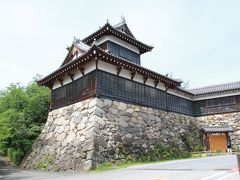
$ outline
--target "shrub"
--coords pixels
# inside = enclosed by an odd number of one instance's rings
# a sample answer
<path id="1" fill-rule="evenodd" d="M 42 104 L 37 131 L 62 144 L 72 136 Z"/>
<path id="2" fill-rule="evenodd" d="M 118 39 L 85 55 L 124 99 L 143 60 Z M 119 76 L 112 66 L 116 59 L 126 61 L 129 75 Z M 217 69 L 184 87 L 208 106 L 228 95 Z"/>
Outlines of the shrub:
<path id="1" fill-rule="evenodd" d="M 11 161 L 13 158 L 13 154 L 15 150 L 16 152 L 16 149 L 12 148 L 8 148 L 7 151 L 7 155 L 10 159 Z"/>
<path id="2" fill-rule="evenodd" d="M 34 141 L 31 141 L 29 142 L 24 145 L 23 150 L 25 153 L 26 154 L 30 152 L 31 152 L 32 148 L 32 145 Z"/>
<path id="3" fill-rule="evenodd" d="M 16 150 L 18 151 L 14 151 L 13 154 L 12 160 L 15 165 L 19 165 L 23 159 L 24 157 L 24 152 L 20 150 Z"/>
<path id="4" fill-rule="evenodd" d="M 181 135 L 181 139 L 184 144 L 187 151 L 190 152 L 203 151 L 203 148 L 201 140 L 201 135 L 199 129 L 192 127 L 191 127 L 189 131 L 189 132 L 182 133 Z"/>
<path id="5" fill-rule="evenodd" d="M 186 158 L 191 157 L 191 153 L 178 147 L 179 146 L 174 143 L 173 143 L 166 147 L 165 148 L 162 144 L 158 143 L 154 148 L 154 149 L 146 153 L 143 153 L 139 156 L 138 161 L 141 162 L 149 162 L 163 160 L 177 159 L 182 158 Z"/>
<path id="6" fill-rule="evenodd" d="M 2 156 L 6 156 L 6 151 L 7 153 L 6 149 L 0 149 L 0 155 Z"/>
<path id="7" fill-rule="evenodd" d="M 13 148 L 8 148 L 7 153 L 7 155 L 14 164 L 15 165 L 19 165 L 23 159 L 24 157 L 24 153 L 23 151 L 19 149 L 17 150 Z"/>

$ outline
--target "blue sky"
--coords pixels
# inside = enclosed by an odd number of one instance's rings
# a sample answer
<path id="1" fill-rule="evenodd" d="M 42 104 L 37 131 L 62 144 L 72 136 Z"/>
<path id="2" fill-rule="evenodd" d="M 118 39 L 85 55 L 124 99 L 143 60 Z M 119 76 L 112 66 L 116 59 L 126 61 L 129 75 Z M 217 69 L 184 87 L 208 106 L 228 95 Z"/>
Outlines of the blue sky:
<path id="1" fill-rule="evenodd" d="M 119 23 L 121 14 L 124 15 L 128 25 L 136 38 L 143 42 L 154 46 L 153 51 L 145 54 L 141 57 L 142 65 L 162 74 L 170 73 L 174 77 L 190 82 L 190 88 L 240 80 L 240 8 L 240 1 L 236 0 L 210 0 L 206 1 L 180 0 L 123 0 L 119 1 L 107 0 L 96 1 L 90 0 L 20 0 L 0 0 L 0 89 L 4 88 L 10 84 L 19 82 L 25 86 L 36 74 L 47 75 L 60 66 L 67 52 L 66 47 L 72 43 L 74 36 L 82 39 L 91 33 L 97 30 L 100 26 L 104 25 L 108 18 L 111 24 Z"/>

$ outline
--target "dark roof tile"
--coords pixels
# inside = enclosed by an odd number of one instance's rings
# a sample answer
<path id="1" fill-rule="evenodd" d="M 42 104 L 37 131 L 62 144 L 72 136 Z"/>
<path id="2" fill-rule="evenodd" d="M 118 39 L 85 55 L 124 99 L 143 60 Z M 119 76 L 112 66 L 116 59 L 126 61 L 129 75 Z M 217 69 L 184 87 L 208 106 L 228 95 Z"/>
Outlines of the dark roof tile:
<path id="1" fill-rule="evenodd" d="M 231 127 L 227 126 L 206 126 L 202 128 L 202 131 L 208 133 L 219 133 L 224 132 L 222 133 L 227 132 L 232 132 L 233 130 Z"/>
<path id="2" fill-rule="evenodd" d="M 130 44 L 131 44 L 138 47 L 140 51 L 141 55 L 142 54 L 152 50 L 153 48 L 154 47 L 143 43 L 140 41 L 136 39 L 132 36 L 121 31 L 115 28 L 107 22 L 105 25 L 98 30 L 88 36 L 82 40 L 85 43 L 89 45 L 95 40 L 93 39 L 97 39 L 105 35 L 112 35 L 129 43 Z"/>
<path id="3" fill-rule="evenodd" d="M 232 82 L 221 84 L 210 86 L 203 87 L 194 89 L 187 90 L 190 92 L 196 95 L 199 95 L 208 94 L 222 92 L 226 91 L 230 91 L 240 89 L 240 81 L 236 81 L 238 82 Z"/>

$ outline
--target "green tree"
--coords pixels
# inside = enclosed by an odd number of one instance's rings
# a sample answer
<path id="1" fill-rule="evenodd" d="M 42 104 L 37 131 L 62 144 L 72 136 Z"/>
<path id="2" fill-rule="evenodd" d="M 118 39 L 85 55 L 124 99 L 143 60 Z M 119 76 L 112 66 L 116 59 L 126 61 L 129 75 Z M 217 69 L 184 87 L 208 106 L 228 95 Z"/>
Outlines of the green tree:
<path id="1" fill-rule="evenodd" d="M 27 87 L 20 86 L 19 84 L 12 84 L 4 90 L 0 91 L 0 148 L 6 152 L 7 149 L 11 148 L 11 152 L 15 150 L 17 153 L 10 153 L 15 155 L 20 154 L 21 158 L 13 156 L 14 158 L 19 160 L 29 151 L 32 144 L 37 137 L 40 133 L 44 124 L 46 121 L 49 108 L 50 100 L 50 90 L 47 88 L 38 86 L 35 82 L 31 82 Z M 20 164 L 17 161 L 16 164 Z"/>

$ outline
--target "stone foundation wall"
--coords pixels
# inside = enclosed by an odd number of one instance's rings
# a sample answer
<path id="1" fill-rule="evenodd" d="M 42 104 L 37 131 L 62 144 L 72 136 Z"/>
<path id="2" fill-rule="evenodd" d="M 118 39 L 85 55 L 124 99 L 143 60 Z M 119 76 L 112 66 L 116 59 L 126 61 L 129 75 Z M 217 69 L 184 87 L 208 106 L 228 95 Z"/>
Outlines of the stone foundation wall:
<path id="1" fill-rule="evenodd" d="M 46 164 L 45 169 L 54 171 L 65 170 L 74 170 L 78 169 L 87 171 L 91 169 L 93 166 L 91 158 L 95 149 L 94 144 L 93 138 L 97 133 L 98 129 L 95 128 L 95 114 L 94 116 L 96 105 L 96 101 L 88 100 L 81 102 L 61 108 L 49 112 L 48 118 L 44 128 L 35 143 L 33 144 L 32 151 L 24 160 L 21 166 L 28 169 L 42 168 L 42 164 Z M 100 121 L 97 123 L 101 123 Z"/>
<path id="2" fill-rule="evenodd" d="M 138 157 L 142 153 L 146 154 L 149 151 L 153 149 L 156 144 L 160 143 L 166 146 L 172 143 L 180 147 L 185 148 L 182 140 L 181 135 L 185 133 L 190 135 L 192 130 L 198 129 L 195 118 L 188 116 L 164 111 L 120 102 L 108 100 L 109 99 L 98 99 L 97 105 L 99 109 L 97 116 L 103 120 L 104 124 L 103 128 L 100 129 L 99 136 L 96 141 L 99 148 L 95 151 L 96 155 L 98 158 L 98 162 L 110 161 L 115 162 L 123 160 L 126 158 L 126 153 L 134 157 Z M 196 142 L 200 142 L 199 138 Z"/>
<path id="3" fill-rule="evenodd" d="M 33 146 L 33 150 L 25 159 L 21 166 L 28 169 L 36 168 L 45 163 L 46 165 L 45 169 L 50 170 L 81 170 L 88 171 L 96 167 L 97 164 L 109 161 L 115 162 L 122 161 L 126 158 L 123 153 L 138 157 L 142 152 L 146 153 L 152 149 L 158 143 L 166 145 L 173 143 L 184 149 L 184 143 L 182 139 L 182 134 L 189 134 L 193 131 L 199 128 L 195 117 L 188 116 L 140 106 L 104 99 L 94 98 L 51 111 L 45 126 L 41 134 Z M 204 118 L 198 121 L 203 122 Z M 198 138 L 195 142 L 200 142 Z"/>
<path id="4" fill-rule="evenodd" d="M 197 120 L 200 127 L 201 127 L 205 126 L 203 125 L 210 126 L 227 125 L 233 129 L 233 132 L 229 134 L 232 140 L 233 148 L 235 149 L 239 148 L 240 142 L 240 112 L 236 112 L 238 113 L 231 113 L 212 115 L 200 117 L 197 117 Z"/>

